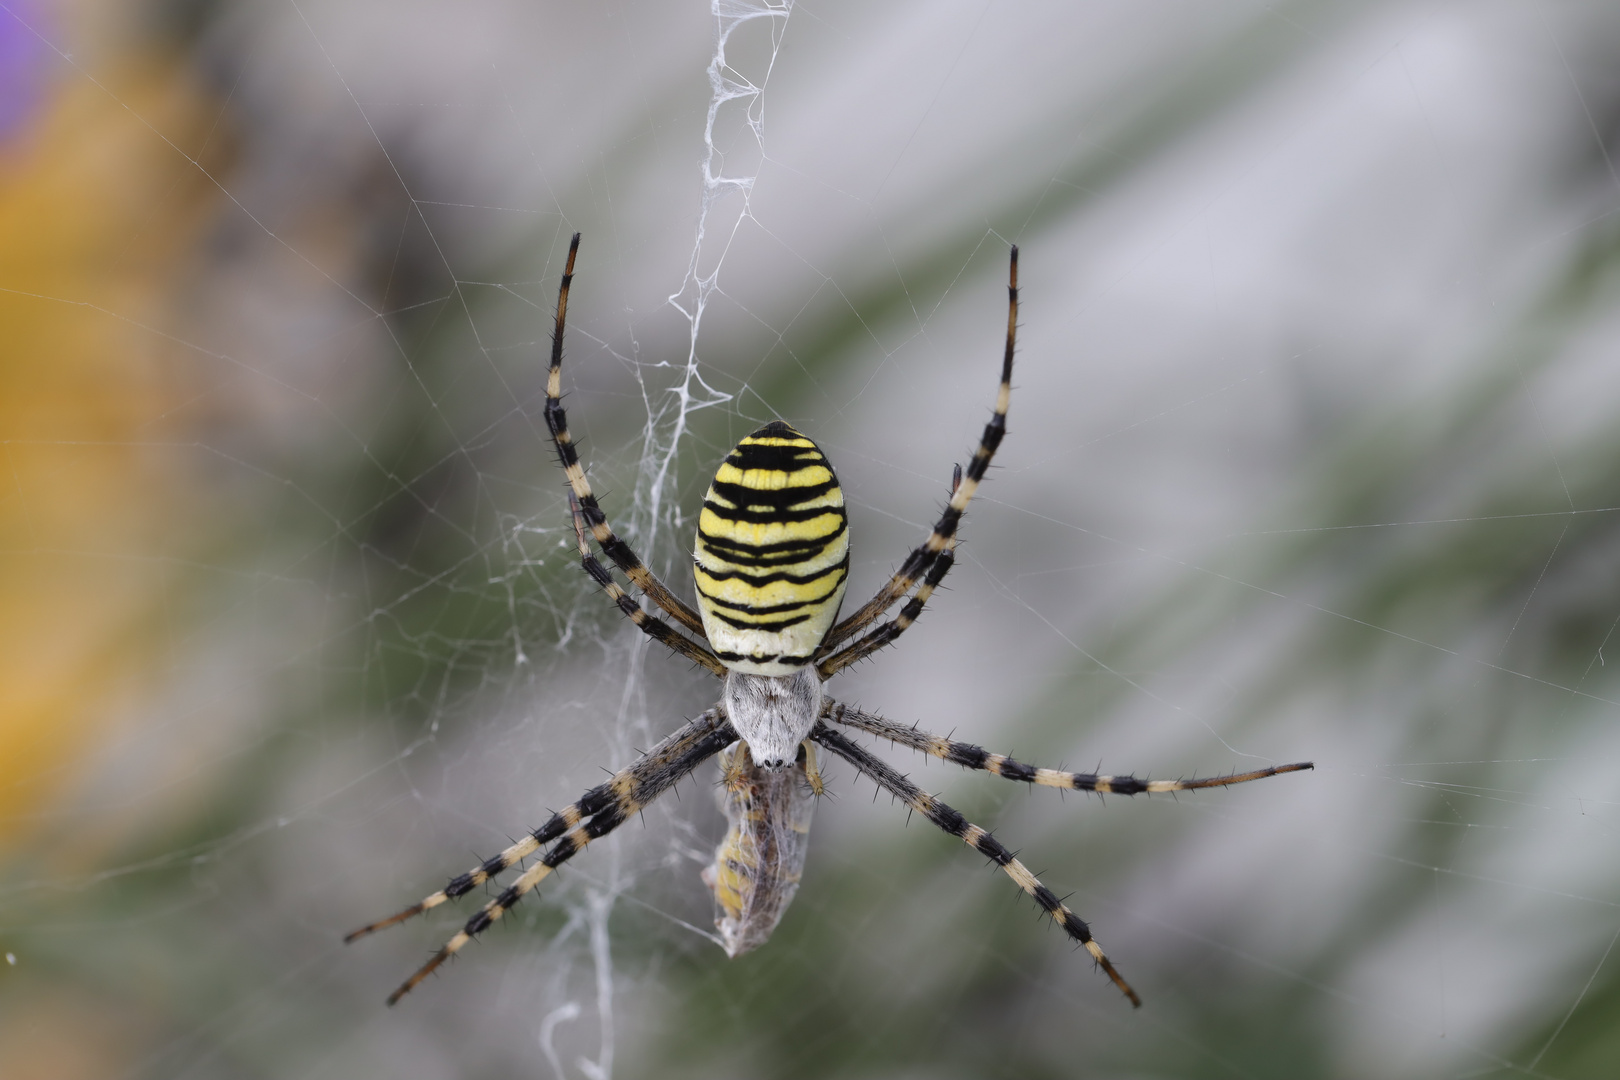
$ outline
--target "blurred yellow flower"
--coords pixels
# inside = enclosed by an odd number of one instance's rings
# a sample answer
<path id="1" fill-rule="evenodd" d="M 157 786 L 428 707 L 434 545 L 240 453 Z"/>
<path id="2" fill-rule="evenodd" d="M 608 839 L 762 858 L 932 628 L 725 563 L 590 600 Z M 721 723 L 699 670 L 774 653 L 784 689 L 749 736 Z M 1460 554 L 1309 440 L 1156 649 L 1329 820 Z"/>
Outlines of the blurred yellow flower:
<path id="1" fill-rule="evenodd" d="M 215 117 L 204 94 L 175 66 L 151 60 L 104 65 L 96 73 L 101 86 L 78 76 L 44 88 L 33 115 L 13 124 L 0 155 L 0 435 L 0 703 L 0 848 L 16 843 L 69 780 L 99 733 L 140 685 L 143 661 L 159 643 L 160 606 L 174 576 L 166 561 L 190 507 L 175 460 L 162 450 L 171 433 L 167 420 L 186 384 L 183 349 L 164 333 L 175 288 L 212 200 L 213 184 L 186 158 L 206 143 Z"/>

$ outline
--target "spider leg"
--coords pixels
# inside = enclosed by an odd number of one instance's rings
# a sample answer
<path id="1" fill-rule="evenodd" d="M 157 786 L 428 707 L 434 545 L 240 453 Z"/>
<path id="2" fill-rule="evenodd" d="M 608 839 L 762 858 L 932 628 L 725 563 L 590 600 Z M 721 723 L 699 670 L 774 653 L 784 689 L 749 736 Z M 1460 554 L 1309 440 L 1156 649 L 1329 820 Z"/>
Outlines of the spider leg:
<path id="1" fill-rule="evenodd" d="M 346 944 L 468 893 L 550 842 L 563 838 L 524 878 L 545 866 L 511 901 L 529 890 L 554 867 L 658 797 L 705 760 L 737 737 L 719 709 L 710 709 L 659 743 L 634 763 L 553 816 L 547 823 L 474 869 L 453 878 L 445 888 L 393 916 L 354 930 L 343 938 Z M 456 949 L 442 953 L 389 1001 L 395 1000 Z M 497 902 L 499 898 L 468 922 L 469 928 Z"/>
<path id="2" fill-rule="evenodd" d="M 651 803 L 700 764 L 737 739 L 736 733 L 716 708 L 641 758 L 639 775 L 627 769 L 609 782 L 611 801 L 587 821 L 567 829 L 548 852 L 493 899 L 486 903 L 433 957 L 387 997 L 387 1005 L 394 1004 L 477 935 L 484 931 L 552 872 L 594 840 L 608 834 Z M 679 739 L 697 723 L 704 722 L 708 730 L 694 739 Z M 633 773 L 622 783 L 619 779 Z"/>
<path id="3" fill-rule="evenodd" d="M 729 722 L 722 719 L 718 709 L 710 709 L 656 745 L 633 764 L 586 792 L 579 800 L 553 815 L 547 822 L 478 867 L 455 877 L 442 889 L 419 902 L 387 918 L 352 931 L 343 937 L 345 944 L 396 924 L 466 894 L 591 817 L 613 805 L 624 793 L 648 782 L 671 759 L 679 759 L 716 730 L 730 730 Z"/>
<path id="4" fill-rule="evenodd" d="M 839 704 L 835 704 L 823 714 L 834 723 L 858 729 L 966 768 L 985 771 L 1002 778 L 1056 788 L 1126 795 L 1169 792 L 1228 786 L 1286 773 L 1314 769 L 1314 762 L 1302 762 L 1213 777 L 1176 780 L 1141 780 L 1134 777 L 1070 772 L 1027 765 L 1005 756 L 988 752 L 976 745 L 935 735 Z"/>
<path id="5" fill-rule="evenodd" d="M 817 654 L 818 663 L 832 654 L 838 644 L 864 629 L 914 588 L 918 581 L 953 543 L 961 519 L 1005 434 L 1005 419 L 1009 407 L 1018 305 L 1017 272 L 1018 248 L 1011 248 L 1008 292 L 1009 300 L 1006 344 L 999 388 L 994 414 L 988 423 L 960 484 L 956 485 L 947 507 L 925 542 L 910 553 L 900 568 L 869 602 L 834 627 L 822 642 Z M 888 635 L 876 648 L 893 640 L 910 624 L 910 620 Z M 943 570 L 934 580 L 935 586 L 944 575 Z"/>
<path id="6" fill-rule="evenodd" d="M 561 400 L 561 369 L 566 309 L 581 234 L 575 233 L 572 238 L 558 296 L 550 366 L 546 386 L 545 419 L 571 489 L 579 504 L 578 515 L 582 517 L 601 549 L 640 591 L 699 638 L 705 639 L 700 617 L 664 586 L 614 531 L 591 489 L 570 434 Z"/>
<path id="7" fill-rule="evenodd" d="M 863 637 L 817 664 L 817 673 L 824 682 L 846 667 L 863 659 L 894 641 L 912 625 L 939 584 L 953 566 L 956 538 L 952 537 L 945 548 L 936 557 L 921 585 L 896 618 L 883 624 Z"/>
<path id="8" fill-rule="evenodd" d="M 1034 899 L 1071 938 L 1084 947 L 1115 984 L 1136 1007 L 1141 1005 L 1141 999 L 1119 973 L 1093 938 L 1088 925 L 1071 910 L 1009 851 L 982 828 L 967 821 L 959 812 L 916 786 L 911 780 L 819 720 L 809 737 L 868 775 L 879 785 L 944 831 L 960 839 L 1000 867 L 1020 888 Z"/>
<path id="9" fill-rule="evenodd" d="M 645 634 L 721 677 L 725 677 L 726 669 L 722 662 L 707 649 L 685 637 L 661 619 L 643 612 L 639 606 L 613 579 L 610 572 L 594 557 L 588 544 L 582 512 L 576 496 L 570 491 L 569 502 L 582 564 L 586 572 L 606 593 L 619 609 Z"/>
<path id="10" fill-rule="evenodd" d="M 818 673 L 824 682 L 841 670 L 865 658 L 894 641 L 912 625 L 935 590 L 954 564 L 954 553 L 958 538 L 953 535 L 938 556 L 917 591 L 902 609 L 897 618 L 885 623 L 818 664 Z M 954 497 L 962 482 L 962 468 L 957 464 L 954 468 L 950 493 Z"/>

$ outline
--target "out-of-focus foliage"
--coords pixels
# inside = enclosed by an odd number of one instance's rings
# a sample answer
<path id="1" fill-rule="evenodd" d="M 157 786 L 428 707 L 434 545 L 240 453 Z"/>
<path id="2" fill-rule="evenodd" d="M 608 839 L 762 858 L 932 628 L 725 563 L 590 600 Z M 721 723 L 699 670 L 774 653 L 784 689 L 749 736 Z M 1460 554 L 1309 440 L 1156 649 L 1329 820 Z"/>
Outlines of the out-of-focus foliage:
<path id="1" fill-rule="evenodd" d="M 697 4 L 48 3 L 0 9 L 0 446 L 5 453 L 0 574 L 0 1077 L 403 1076 L 1516 1076 L 1605 1079 L 1620 1070 L 1620 815 L 1620 650 L 1618 174 L 1620 14 L 1549 3 L 830 5 L 742 24 L 727 44 L 731 75 L 766 87 L 719 110 L 713 167 L 752 185 L 714 202 L 698 272 L 718 270 L 696 343 L 702 385 L 683 380 L 691 326 L 670 303 L 693 256 L 716 20 Z M 790 418 L 826 449 L 853 504 L 854 595 L 872 589 L 925 529 L 992 401 L 1007 243 L 1021 244 L 1024 309 L 1010 437 L 969 519 L 950 586 L 899 644 L 829 687 L 834 695 L 1037 762 L 1167 775 L 1314 758 L 1318 771 L 1179 800 L 1065 799 L 899 755 L 900 765 L 1000 836 L 1083 914 L 1148 1003 L 1137 1013 L 996 873 L 835 766 L 799 898 L 769 946 L 731 962 L 703 934 L 711 916 L 696 872 L 721 832 L 707 773 L 586 856 L 457 963 L 389 1011 L 381 998 L 459 923 L 454 909 L 344 949 L 341 932 L 420 897 L 710 703 L 714 685 L 634 635 L 580 573 L 539 406 L 559 258 L 572 231 L 586 234 L 569 317 L 568 409 L 610 513 L 681 592 L 694 504 L 726 447 L 765 418 Z"/>

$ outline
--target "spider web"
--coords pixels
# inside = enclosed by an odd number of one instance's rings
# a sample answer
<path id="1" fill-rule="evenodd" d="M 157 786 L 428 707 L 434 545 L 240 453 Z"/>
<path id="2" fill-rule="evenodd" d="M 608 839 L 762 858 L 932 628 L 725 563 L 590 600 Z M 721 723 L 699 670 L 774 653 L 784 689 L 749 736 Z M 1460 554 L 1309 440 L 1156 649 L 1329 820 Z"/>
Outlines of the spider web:
<path id="1" fill-rule="evenodd" d="M 1620 890 L 1614 861 L 1620 601 L 1615 549 L 1617 17 L 1550 4 L 703 5 L 539 9 L 527 3 L 228 2 L 69 10 L 2 0 L 8 247 L 0 298 L 20 354 L 46 359 L 7 385 L 8 543 L 12 685 L 56 677 L 61 711 L 15 709 L 0 746 L 6 858 L 0 906 L 0 1075 L 107 1076 L 1113 1075 L 1610 1077 L 1620 1063 Z M 715 685 L 630 629 L 581 572 L 541 413 L 550 313 L 570 233 L 583 232 L 563 376 L 571 425 L 613 524 L 681 595 L 695 506 L 716 462 L 740 435 L 777 416 L 811 433 L 837 467 L 852 510 L 854 596 L 865 597 L 928 528 L 994 397 L 1008 243 L 1020 243 L 1024 307 L 1009 436 L 967 519 L 957 570 L 904 640 L 828 687 L 837 698 L 1043 764 L 1168 776 L 1314 758 L 1318 771 L 1174 800 L 1068 800 L 877 749 L 1001 838 L 1080 912 L 1147 1003 L 1134 1013 L 1001 876 L 834 764 L 798 900 L 768 947 L 725 961 L 697 875 L 721 833 L 709 769 L 584 854 L 392 1011 L 381 998 L 466 919 L 467 900 L 347 948 L 338 937 L 467 869 L 712 702 Z"/>

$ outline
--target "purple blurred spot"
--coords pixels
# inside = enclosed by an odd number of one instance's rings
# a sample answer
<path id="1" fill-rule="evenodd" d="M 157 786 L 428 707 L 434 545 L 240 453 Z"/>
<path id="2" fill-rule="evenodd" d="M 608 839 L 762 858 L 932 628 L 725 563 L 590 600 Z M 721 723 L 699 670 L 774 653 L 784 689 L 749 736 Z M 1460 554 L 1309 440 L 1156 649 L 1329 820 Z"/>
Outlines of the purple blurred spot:
<path id="1" fill-rule="evenodd" d="M 41 103 L 51 52 L 41 35 L 46 29 L 41 5 L 34 0 L 0 0 L 0 144 L 24 128 Z"/>

